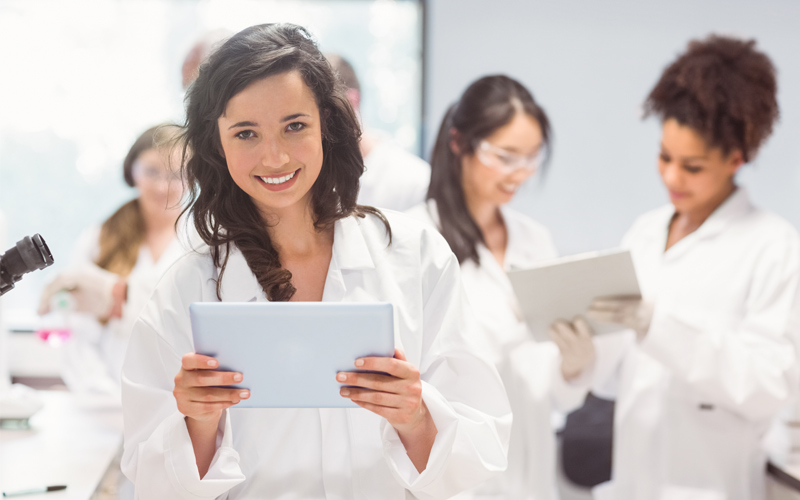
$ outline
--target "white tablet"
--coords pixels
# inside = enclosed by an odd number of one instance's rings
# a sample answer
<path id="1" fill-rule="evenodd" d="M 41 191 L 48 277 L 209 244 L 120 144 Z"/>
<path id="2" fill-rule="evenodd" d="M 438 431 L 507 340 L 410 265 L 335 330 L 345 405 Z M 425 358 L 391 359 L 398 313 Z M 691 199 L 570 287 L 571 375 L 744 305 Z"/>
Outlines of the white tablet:
<path id="1" fill-rule="evenodd" d="M 543 262 L 532 269 L 510 271 L 508 275 L 526 321 L 534 337 L 538 340 L 549 340 L 548 330 L 551 324 L 559 319 L 573 320 L 576 315 L 585 315 L 594 298 L 602 296 L 619 295 L 639 295 L 640 291 L 634 267 L 629 251 L 625 250 L 614 250 L 610 251 L 586 253 Z M 606 323 L 589 322 L 597 335 L 620 330 L 620 326 Z"/>
<path id="2" fill-rule="evenodd" d="M 388 303 L 269 302 L 237 303 L 191 303 L 190 312 L 195 352 L 214 357 L 220 362 L 220 370 L 243 372 L 243 383 L 232 387 L 248 388 L 252 397 L 239 403 L 235 408 L 311 408 L 358 407 L 338 393 L 342 384 L 335 379 L 338 371 L 356 371 L 354 363 L 357 358 L 368 356 L 394 356 L 394 326 L 392 305 Z"/>

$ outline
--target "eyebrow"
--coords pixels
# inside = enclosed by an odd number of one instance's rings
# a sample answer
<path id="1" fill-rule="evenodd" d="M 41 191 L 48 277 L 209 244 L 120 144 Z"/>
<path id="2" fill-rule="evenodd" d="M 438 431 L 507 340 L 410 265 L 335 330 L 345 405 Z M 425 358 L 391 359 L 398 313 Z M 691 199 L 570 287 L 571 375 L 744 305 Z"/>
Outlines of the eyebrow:
<path id="1" fill-rule="evenodd" d="M 701 160 L 706 160 L 709 158 L 706 156 L 692 156 L 688 157 L 682 157 L 681 159 L 682 161 Z M 670 154 L 662 144 L 661 147 L 661 152 L 664 153 Z"/>
<path id="2" fill-rule="evenodd" d="M 250 121 L 241 121 L 243 122 L 238 122 L 230 126 L 228 130 L 235 128 L 246 127 L 257 127 L 258 123 Z M 281 123 L 283 123 L 294 120 L 300 117 L 310 117 L 310 115 L 303 113 L 294 113 L 296 114 L 289 115 L 281 119 Z"/>

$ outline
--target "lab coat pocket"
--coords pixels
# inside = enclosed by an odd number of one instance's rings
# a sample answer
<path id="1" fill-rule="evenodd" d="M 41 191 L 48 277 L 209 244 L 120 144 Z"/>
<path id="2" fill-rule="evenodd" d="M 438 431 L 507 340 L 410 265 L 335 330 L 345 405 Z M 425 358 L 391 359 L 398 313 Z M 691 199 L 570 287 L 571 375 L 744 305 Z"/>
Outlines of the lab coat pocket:
<path id="1" fill-rule="evenodd" d="M 665 488 L 660 493 L 661 500 L 679 500 L 688 499 L 709 500 L 726 499 L 732 485 L 740 485 L 744 488 L 753 465 L 758 444 L 755 432 L 747 421 L 734 413 L 711 402 L 689 395 L 692 391 L 686 386 L 674 388 L 673 396 L 677 393 L 682 397 L 673 397 L 667 410 L 670 414 L 668 418 L 670 423 L 664 444 L 669 449 Z"/>

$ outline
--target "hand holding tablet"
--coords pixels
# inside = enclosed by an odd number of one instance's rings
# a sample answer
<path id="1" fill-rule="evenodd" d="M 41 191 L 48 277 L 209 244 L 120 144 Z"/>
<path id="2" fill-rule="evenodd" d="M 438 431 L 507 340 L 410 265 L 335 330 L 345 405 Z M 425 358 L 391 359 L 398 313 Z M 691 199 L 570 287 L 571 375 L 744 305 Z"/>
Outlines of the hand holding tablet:
<path id="1" fill-rule="evenodd" d="M 362 407 L 384 417 L 395 429 L 416 428 L 427 413 L 422 400 L 422 387 L 419 370 L 406 360 L 404 353 L 397 348 L 393 358 L 379 357 L 358 358 L 355 363 L 355 367 L 368 372 L 340 372 L 337 376 L 337 381 L 348 385 L 340 389 L 340 394 Z"/>

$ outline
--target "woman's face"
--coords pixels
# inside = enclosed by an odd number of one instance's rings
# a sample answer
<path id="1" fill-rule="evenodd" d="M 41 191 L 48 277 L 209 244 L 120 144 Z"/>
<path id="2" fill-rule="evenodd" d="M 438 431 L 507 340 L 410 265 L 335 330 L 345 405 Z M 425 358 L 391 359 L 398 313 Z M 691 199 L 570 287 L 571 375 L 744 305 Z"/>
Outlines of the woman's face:
<path id="1" fill-rule="evenodd" d="M 541 127 L 537 120 L 525 113 L 519 111 L 509 123 L 503 126 L 474 146 L 475 152 L 462 157 L 463 186 L 468 199 L 484 203 L 490 203 L 498 206 L 510 202 L 517 190 L 536 170 L 543 140 Z"/>
<path id="2" fill-rule="evenodd" d="M 178 150 L 158 149 L 147 149 L 138 155 L 132 166 L 132 174 L 134 185 L 139 190 L 139 199 L 145 216 L 163 213 L 170 216 L 180 213 L 181 209 L 180 202 L 184 193 L 184 184 L 180 176 L 180 156 Z"/>
<path id="3" fill-rule="evenodd" d="M 228 168 L 234 182 L 248 194 L 263 214 L 270 215 L 300 204 L 306 207 L 310 199 L 310 190 L 320 173 L 323 161 L 323 153 L 320 114 L 313 94 L 296 70 L 257 80 L 230 99 L 223 115 L 218 118 L 221 143 Z"/>
<path id="4" fill-rule="evenodd" d="M 683 125 L 673 119 L 668 119 L 663 123 L 661 148 L 658 164 L 659 172 L 663 182 L 668 191 L 671 201 L 678 213 L 691 212 L 715 207 L 725 199 L 732 189 L 735 174 L 743 163 L 741 153 L 736 151 L 725 156 L 720 148 L 708 147 L 705 140 L 693 129 Z"/>

